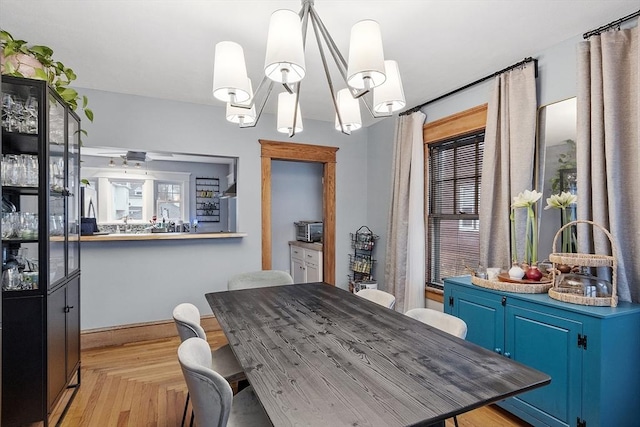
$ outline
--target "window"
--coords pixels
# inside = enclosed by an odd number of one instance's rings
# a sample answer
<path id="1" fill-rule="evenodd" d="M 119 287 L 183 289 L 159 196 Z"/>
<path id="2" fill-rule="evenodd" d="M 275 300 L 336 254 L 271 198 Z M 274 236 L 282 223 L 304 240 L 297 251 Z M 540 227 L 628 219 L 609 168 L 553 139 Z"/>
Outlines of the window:
<path id="1" fill-rule="evenodd" d="M 104 168 L 84 167 L 83 172 L 83 178 L 87 179 L 91 185 L 85 189 L 85 214 L 95 216 L 100 224 L 120 224 L 126 221 L 129 224 L 148 224 L 155 215 L 159 222 L 180 221 L 189 221 L 189 193 L 191 177 L 189 173 L 160 171 L 144 172 L 126 172 Z"/>
<path id="2" fill-rule="evenodd" d="M 108 217 L 112 220 L 119 220 L 124 219 L 136 221 L 143 221 L 143 196 L 144 180 L 135 180 L 109 179 L 111 199 L 111 209 Z"/>
<path id="3" fill-rule="evenodd" d="M 182 183 L 175 183 L 163 182 L 161 183 L 157 183 L 156 210 L 157 216 L 160 221 L 164 219 L 168 221 L 172 220 L 175 221 L 182 219 Z"/>
<path id="4" fill-rule="evenodd" d="M 429 175 L 428 180 L 428 234 L 427 283 L 438 287 L 442 285 L 444 278 L 464 274 L 466 266 L 477 267 L 479 257 L 479 223 L 478 208 L 480 189 L 481 166 L 484 143 L 484 130 L 471 135 L 434 143 L 428 146 Z"/>

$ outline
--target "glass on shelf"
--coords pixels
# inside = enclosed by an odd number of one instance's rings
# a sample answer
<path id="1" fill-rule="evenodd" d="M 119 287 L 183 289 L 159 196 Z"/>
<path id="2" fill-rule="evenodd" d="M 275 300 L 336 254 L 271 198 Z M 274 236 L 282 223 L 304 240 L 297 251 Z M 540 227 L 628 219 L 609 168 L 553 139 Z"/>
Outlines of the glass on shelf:
<path id="1" fill-rule="evenodd" d="M 38 130 L 38 98 L 30 93 L 25 99 L 11 92 L 3 92 L 2 99 L 2 126 L 5 131 L 14 133 L 37 134 Z"/>
<path id="2" fill-rule="evenodd" d="M 34 155 L 23 155 L 9 154 L 2 156 L 2 167 L 1 180 L 3 186 L 34 187 L 38 187 L 38 158 Z"/>

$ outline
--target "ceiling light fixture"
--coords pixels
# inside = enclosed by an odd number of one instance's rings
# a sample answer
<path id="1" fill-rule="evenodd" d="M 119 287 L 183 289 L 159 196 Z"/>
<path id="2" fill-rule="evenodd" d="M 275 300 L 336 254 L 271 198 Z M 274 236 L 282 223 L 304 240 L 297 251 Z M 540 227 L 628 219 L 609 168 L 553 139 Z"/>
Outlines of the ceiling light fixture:
<path id="1" fill-rule="evenodd" d="M 380 27 L 376 21 L 364 20 L 357 23 L 351 29 L 348 62 L 346 61 L 314 8 L 314 0 L 302 0 L 302 8 L 298 14 L 290 10 L 276 10 L 271 17 L 268 36 L 263 77 L 254 94 L 248 76 L 242 47 L 235 42 L 225 41 L 218 43 L 215 48 L 213 83 L 213 94 L 215 98 L 227 103 L 226 119 L 244 128 L 256 126 L 275 83 L 282 84 L 284 91 L 278 95 L 277 127 L 279 132 L 288 133 L 290 137 L 303 130 L 299 104 L 301 82 L 306 74 L 304 53 L 308 23 L 312 25 L 336 115 L 336 129 L 348 134 L 362 126 L 359 104 L 360 99 L 374 118 L 387 117 L 406 106 L 397 62 L 384 60 Z M 325 53 L 326 46 L 347 88 L 336 93 Z"/>

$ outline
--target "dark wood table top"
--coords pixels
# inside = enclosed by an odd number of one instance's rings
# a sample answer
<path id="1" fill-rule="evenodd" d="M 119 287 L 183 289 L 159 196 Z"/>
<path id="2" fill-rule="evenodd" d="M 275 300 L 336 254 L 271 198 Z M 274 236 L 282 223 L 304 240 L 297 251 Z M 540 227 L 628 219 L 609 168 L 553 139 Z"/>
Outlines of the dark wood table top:
<path id="1" fill-rule="evenodd" d="M 268 415 L 275 426 L 385 426 L 428 425 L 484 405 L 548 384 L 551 378 L 547 375 L 448 334 L 331 285 L 313 283 L 210 293 L 205 295 L 231 346 Z"/>

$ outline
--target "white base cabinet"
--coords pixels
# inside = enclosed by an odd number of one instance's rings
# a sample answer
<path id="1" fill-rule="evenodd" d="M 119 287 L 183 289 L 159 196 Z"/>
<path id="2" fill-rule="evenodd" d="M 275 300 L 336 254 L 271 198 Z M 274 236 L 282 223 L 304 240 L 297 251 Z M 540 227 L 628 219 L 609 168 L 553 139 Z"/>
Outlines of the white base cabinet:
<path id="1" fill-rule="evenodd" d="M 323 261 L 322 244 L 293 241 L 289 242 L 290 248 L 290 270 L 294 283 L 310 283 L 323 281 Z"/>

